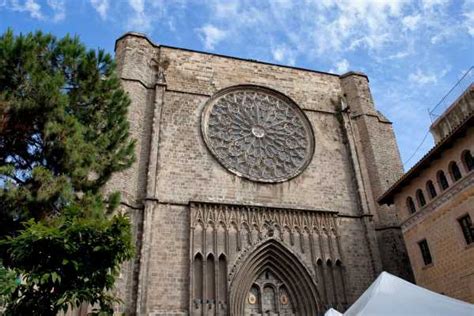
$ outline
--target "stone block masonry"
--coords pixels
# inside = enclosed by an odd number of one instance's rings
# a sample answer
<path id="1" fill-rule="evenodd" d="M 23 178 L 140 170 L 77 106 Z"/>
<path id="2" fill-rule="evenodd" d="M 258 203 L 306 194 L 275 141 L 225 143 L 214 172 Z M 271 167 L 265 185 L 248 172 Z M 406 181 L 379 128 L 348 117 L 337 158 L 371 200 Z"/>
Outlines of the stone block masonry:
<path id="1" fill-rule="evenodd" d="M 141 34 L 129 33 L 117 40 L 116 49 L 119 76 L 132 101 L 129 111 L 132 137 L 137 139 L 137 160 L 132 168 L 113 177 L 107 189 L 122 191 L 124 209 L 133 214 L 138 251 L 138 259 L 124 266 L 121 282 L 117 285 L 125 303 L 117 309 L 128 314 L 151 315 L 237 315 L 244 313 L 285 313 L 291 315 L 322 315 L 330 306 L 342 310 L 356 299 L 383 269 L 409 278 L 410 273 L 405 261 L 406 253 L 399 235 L 399 227 L 391 209 L 376 206 L 375 199 L 401 175 L 401 164 L 390 122 L 375 109 L 365 74 L 349 73 L 343 76 L 157 45 Z M 264 156 L 257 151 L 278 149 L 282 161 L 290 163 L 292 140 L 297 139 L 302 150 L 306 144 L 302 137 L 293 139 L 291 134 L 300 132 L 292 113 L 276 111 L 277 104 L 260 106 L 258 102 L 272 102 L 279 98 L 295 105 L 307 121 L 314 148 L 309 161 L 295 177 L 277 182 L 252 181 L 228 170 L 209 149 L 203 137 L 202 113 L 214 95 L 235 90 L 254 101 L 240 101 L 239 97 L 229 95 L 229 110 L 251 127 L 259 120 L 281 115 L 284 120 L 295 123 L 297 127 L 277 129 L 276 144 L 250 138 L 264 138 L 270 125 L 260 124 L 258 134 L 241 135 L 247 140 L 246 147 L 233 138 L 227 146 L 241 146 L 237 152 L 226 147 L 224 152 L 244 154 L 241 158 L 248 162 Z M 272 155 L 267 154 L 268 161 L 259 161 L 259 166 L 275 167 Z M 251 94 L 253 90 L 266 91 L 262 94 Z M 267 109 L 261 114 L 257 109 Z M 225 134 L 217 139 L 227 139 Z"/>

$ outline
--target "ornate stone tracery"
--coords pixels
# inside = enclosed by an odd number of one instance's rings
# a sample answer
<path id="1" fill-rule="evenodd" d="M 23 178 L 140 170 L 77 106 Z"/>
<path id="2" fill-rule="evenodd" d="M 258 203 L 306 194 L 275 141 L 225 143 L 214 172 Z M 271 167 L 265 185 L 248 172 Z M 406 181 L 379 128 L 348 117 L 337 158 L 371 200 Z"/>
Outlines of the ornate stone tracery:
<path id="1" fill-rule="evenodd" d="M 268 89 L 252 86 L 239 86 L 224 90 L 212 98 L 205 107 L 202 118 L 202 129 L 205 142 L 218 161 L 233 173 L 251 180 L 263 182 L 281 182 L 294 177 L 303 171 L 310 162 L 314 149 L 314 136 L 309 122 L 298 106 L 288 98 Z"/>
<path id="2" fill-rule="evenodd" d="M 201 315 L 203 311 L 212 311 L 211 314 L 248 315 L 252 314 L 259 315 L 268 311 L 279 311 L 280 315 L 308 315 L 324 310 L 323 306 L 333 306 L 343 309 L 346 303 L 343 261 L 339 240 L 337 216 L 334 212 L 286 209 L 254 206 L 213 204 L 193 202 L 190 206 L 190 223 L 191 286 L 192 294 L 190 303 L 192 315 Z M 272 281 L 262 281 L 267 272 L 273 275 Z M 265 292 L 266 285 L 272 285 L 274 290 Z M 271 298 L 271 304 L 263 300 L 264 297 Z M 300 292 L 302 284 L 307 290 Z M 250 289 L 255 287 L 255 294 Z M 214 285 L 208 290 L 210 283 Z"/>

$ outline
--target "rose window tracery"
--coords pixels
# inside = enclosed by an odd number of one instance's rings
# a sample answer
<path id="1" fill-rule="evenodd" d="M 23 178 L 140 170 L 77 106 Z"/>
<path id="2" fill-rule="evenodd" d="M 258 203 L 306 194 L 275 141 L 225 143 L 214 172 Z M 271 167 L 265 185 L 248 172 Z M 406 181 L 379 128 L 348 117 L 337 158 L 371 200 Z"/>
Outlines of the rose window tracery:
<path id="1" fill-rule="evenodd" d="M 226 90 L 210 100 L 204 110 L 202 120 L 202 129 L 205 142 L 218 161 L 233 173 L 251 180 L 265 182 L 278 182 L 287 180 L 299 174 L 310 162 L 314 148 L 314 137 L 309 123 L 306 117 L 296 104 L 289 99 L 274 92 L 266 89 L 255 87 L 241 87 Z"/>

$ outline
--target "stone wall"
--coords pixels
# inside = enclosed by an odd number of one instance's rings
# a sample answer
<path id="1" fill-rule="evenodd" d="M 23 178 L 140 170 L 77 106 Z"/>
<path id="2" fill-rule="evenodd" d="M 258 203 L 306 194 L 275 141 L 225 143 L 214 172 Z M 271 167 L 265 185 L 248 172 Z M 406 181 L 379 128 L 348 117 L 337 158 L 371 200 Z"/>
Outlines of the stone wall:
<path id="1" fill-rule="evenodd" d="M 358 160 L 355 165 L 359 164 L 364 197 L 366 206 L 363 213 L 374 215 L 375 232 L 378 246 L 375 257 L 381 259 L 378 268 L 409 280 L 413 279 L 408 263 L 408 258 L 405 247 L 402 241 L 402 236 L 395 208 L 387 206 L 379 206 L 376 201 L 403 173 L 400 157 L 391 123 L 380 112 L 375 109 L 371 95 L 367 77 L 356 73 L 349 73 L 342 76 L 341 81 L 350 115 L 354 133 L 355 150 Z"/>
<path id="2" fill-rule="evenodd" d="M 154 315 L 186 315 L 193 304 L 190 299 L 191 257 L 191 211 L 193 203 L 211 203 L 216 206 L 231 204 L 245 207 L 282 208 L 298 212 L 330 213 L 336 215 L 345 283 L 343 291 L 349 305 L 361 294 L 383 268 L 403 274 L 403 269 L 387 256 L 403 256 L 403 246 L 398 238 L 396 223 L 391 210 L 375 207 L 375 200 L 401 173 L 401 166 L 390 123 L 374 109 L 366 76 L 352 72 L 342 79 L 335 75 L 156 45 L 140 34 L 128 34 L 118 40 L 116 46 L 118 69 L 124 88 L 132 99 L 129 115 L 132 136 L 137 139 L 137 160 L 131 169 L 112 178 L 108 189 L 122 191 L 124 207 L 134 215 L 139 258 L 124 269 L 123 281 L 119 284 L 125 300 L 124 312 Z M 293 100 L 303 111 L 314 133 L 315 145 L 314 155 L 306 169 L 299 175 L 289 181 L 267 184 L 249 181 L 226 170 L 208 150 L 201 134 L 201 115 L 206 103 L 217 92 L 225 88 L 243 84 L 259 86 L 275 90 Z M 322 282 L 315 271 L 313 278 L 315 285 Z M 304 258 L 304 249 L 298 251 Z"/>

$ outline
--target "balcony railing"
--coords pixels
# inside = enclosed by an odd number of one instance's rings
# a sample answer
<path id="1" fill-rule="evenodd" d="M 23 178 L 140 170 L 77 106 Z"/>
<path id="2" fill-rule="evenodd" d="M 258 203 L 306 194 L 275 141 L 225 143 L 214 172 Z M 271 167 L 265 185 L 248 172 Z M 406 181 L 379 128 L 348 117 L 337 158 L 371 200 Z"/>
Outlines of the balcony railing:
<path id="1" fill-rule="evenodd" d="M 447 110 L 466 89 L 472 84 L 474 77 L 474 66 L 471 66 L 464 74 L 449 91 L 435 106 L 428 111 L 431 119 L 432 123 Z"/>

